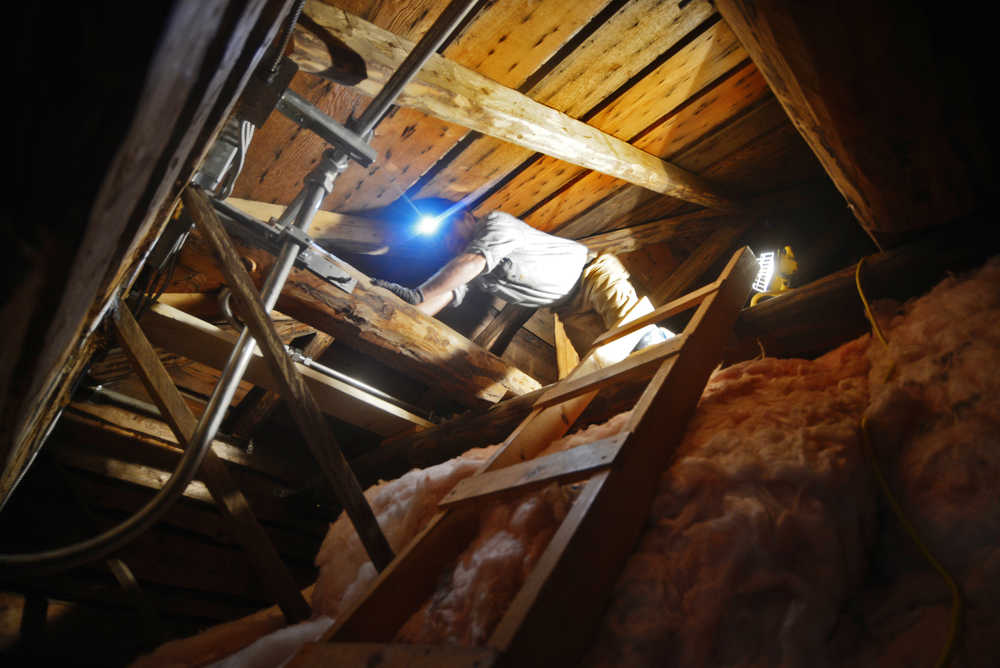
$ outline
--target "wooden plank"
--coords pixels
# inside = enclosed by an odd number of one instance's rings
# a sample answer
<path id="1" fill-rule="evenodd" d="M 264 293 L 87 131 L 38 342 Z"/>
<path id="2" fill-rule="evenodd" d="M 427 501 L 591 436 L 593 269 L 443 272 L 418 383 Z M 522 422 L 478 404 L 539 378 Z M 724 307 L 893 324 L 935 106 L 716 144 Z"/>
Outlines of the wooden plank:
<path id="1" fill-rule="evenodd" d="M 443 55 L 503 85 L 515 88 L 521 85 L 526 77 L 550 59 L 567 39 L 588 21 L 607 0 L 586 0 L 547 7 L 545 11 L 538 11 L 538 4 L 505 0 L 484 4 L 455 39 L 444 47 Z M 469 130 L 410 109 L 398 108 L 378 125 L 372 143 L 379 156 L 377 163 L 365 169 L 353 165 L 339 178 L 337 187 L 325 201 L 325 208 L 352 212 L 389 204 L 436 164 Z M 318 157 L 323 145 L 312 137 L 294 137 L 292 144 L 304 143 L 309 147 L 288 146 L 288 141 L 268 141 L 263 153 L 269 165 L 275 165 L 274 152 L 293 158 L 297 165 L 283 159 L 280 168 L 273 167 L 262 174 L 266 179 L 260 184 L 248 180 L 249 193 L 259 200 L 287 202 L 311 161 Z M 439 2 L 421 0 L 406 3 L 405 7 L 375 3 L 352 2 L 341 7 L 405 39 L 417 41 L 445 5 Z M 341 86 L 326 90 L 316 90 L 313 101 L 323 108 L 332 108 L 339 121 L 365 105 L 367 96 Z M 290 137 L 295 130 L 289 129 L 286 137 Z"/>
<path id="2" fill-rule="evenodd" d="M 834 273 L 743 310 L 735 328 L 737 343 L 726 354 L 727 363 L 759 356 L 762 347 L 768 356 L 812 358 L 870 330 L 855 284 L 855 265 Z M 885 298 L 903 300 L 922 294 L 948 275 L 976 267 L 1000 250 L 993 220 L 984 216 L 939 228 L 922 239 L 869 257 L 862 271 L 862 284 L 869 300 Z"/>
<path id="3" fill-rule="evenodd" d="M 50 316 L 40 317 L 35 338 L 42 346 L 29 346 L 19 363 L 26 379 L 17 397 L 9 397 L 0 429 L 0 458 L 5 462 L 0 482 L 0 507 L 4 504 L 36 453 L 55 416 L 69 398 L 70 390 L 94 348 L 93 332 L 123 284 L 132 279 L 146 252 L 165 222 L 182 185 L 188 181 L 275 34 L 290 5 L 290 0 L 271 3 L 255 0 L 251 2 L 184 2 L 171 12 L 144 78 L 146 83 L 134 86 L 138 101 L 134 114 L 122 124 L 121 142 L 108 167 L 99 190 L 73 202 L 85 207 L 67 214 L 74 220 L 86 220 L 86 230 L 73 229 L 75 259 L 65 267 L 48 267 L 63 276 L 52 284 L 56 290 L 66 288 Z M 78 92 L 85 104 L 105 103 L 98 88 Z M 91 41 L 106 42 L 111 35 L 87 35 Z M 105 145 L 109 136 L 96 133 Z M 74 156 L 84 163 L 89 156 Z"/>
<path id="4" fill-rule="evenodd" d="M 650 153 L 649 149 L 635 141 L 646 130 L 745 61 L 747 56 L 725 24 L 720 22 L 711 27 L 592 116 L 586 119 L 588 124 Z M 544 156 L 526 168 L 497 194 L 484 201 L 476 211 L 487 211 L 498 208 L 509 211 L 523 211 L 570 181 L 583 175 L 587 170 L 567 168 L 567 163 Z M 509 196 L 518 189 L 518 181 L 530 182 L 530 202 L 518 202 Z M 661 152 L 652 154 L 663 157 Z"/>
<path id="5" fill-rule="evenodd" d="M 634 331 L 648 325 L 658 322 L 696 306 L 721 288 L 718 281 L 704 286 L 658 308 L 652 312 L 617 328 L 604 333 L 595 341 L 595 345 L 599 345 Z"/>
<path id="6" fill-rule="evenodd" d="M 711 172 L 730 155 L 744 150 L 779 127 L 787 124 L 774 98 L 766 98 L 734 119 L 730 118 L 723 126 L 700 138 L 672 156 L 672 160 L 697 171 Z M 685 205 L 680 201 L 654 197 L 645 189 L 629 185 L 619 188 L 610 196 L 559 229 L 559 235 L 575 238 L 603 230 L 626 226 L 630 220 L 648 220 L 677 213 Z M 584 190 L 582 202 L 596 203 L 608 190 L 595 189 L 592 194 Z M 646 217 L 651 207 L 658 210 L 657 215 Z M 763 168 L 758 161 L 746 168 Z M 581 183 L 580 188 L 593 186 Z M 660 202 L 668 206 L 655 207 Z"/>
<path id="7" fill-rule="evenodd" d="M 257 521 L 246 498 L 231 477 L 225 465 L 209 446 L 202 461 L 201 475 L 216 504 L 228 520 L 228 525 L 233 534 L 246 551 L 263 585 L 271 594 L 290 623 L 309 619 L 311 610 L 270 540 Z M 151 345 L 144 335 L 127 307 L 121 306 L 113 313 L 113 322 L 118 339 L 129 355 L 149 392 L 180 443 L 186 448 L 197 430 L 198 422 L 171 381 Z"/>
<path id="8" fill-rule="evenodd" d="M 179 447 L 179 442 L 169 426 L 163 421 L 135 413 L 126 409 L 107 404 L 100 404 L 76 401 L 70 404 L 66 412 L 67 416 L 77 415 L 86 416 L 114 426 L 131 433 L 137 438 L 152 439 L 169 447 Z M 258 452 L 250 455 L 240 448 L 220 440 L 212 440 L 212 450 L 218 458 L 231 464 L 257 471 L 286 482 L 297 480 L 303 478 L 303 471 L 286 455 L 277 457 Z"/>
<path id="9" fill-rule="evenodd" d="M 619 382 L 634 375 L 643 375 L 647 367 L 678 353 L 685 341 L 686 336 L 681 334 L 659 345 L 650 347 L 631 355 L 624 360 L 584 375 L 576 374 L 551 388 L 536 401 L 535 408 L 545 408 L 591 391 L 600 389 L 611 382 Z M 622 336 L 628 332 L 621 332 Z"/>
<path id="10" fill-rule="evenodd" d="M 619 434 L 613 437 L 577 446 L 571 449 L 548 455 L 462 480 L 439 502 L 439 506 L 444 508 L 472 500 L 480 501 L 493 499 L 504 494 L 525 491 L 554 482 L 565 484 L 586 478 L 599 470 L 612 465 L 625 439 L 625 434 Z"/>
<path id="11" fill-rule="evenodd" d="M 319 210 L 316 214 L 309 230 L 310 236 L 317 241 L 325 242 L 345 251 L 363 253 L 383 253 L 391 250 L 395 253 L 406 253 L 406 247 L 397 242 L 403 242 L 394 228 L 383 220 Z M 282 205 L 239 198 L 229 197 L 226 202 L 241 211 L 264 221 L 277 220 L 284 212 L 286 207 Z"/>
<path id="12" fill-rule="evenodd" d="M 685 4 L 675 0 L 638 0 L 625 4 L 591 33 L 536 84 L 522 91 L 534 100 L 575 118 L 582 118 L 695 28 L 714 13 L 710 3 L 700 0 Z M 509 172 L 511 165 L 517 165 L 533 158 L 531 151 L 507 144 L 491 137 L 479 137 L 421 189 L 421 194 L 458 198 L 469 195 L 469 182 L 490 186 Z M 526 210 L 537 201 L 538 196 L 572 177 L 578 170 L 566 162 L 544 157 L 539 161 L 551 165 L 551 169 L 539 174 L 534 163 L 476 208 L 478 213 L 499 209 L 515 214 Z"/>
<path id="13" fill-rule="evenodd" d="M 656 286 L 650 295 L 651 301 L 655 304 L 663 304 L 688 293 L 691 289 L 712 266 L 729 253 L 748 226 L 744 224 L 730 227 L 720 227 L 713 231 L 705 241 L 660 283 Z"/>
<path id="14" fill-rule="evenodd" d="M 560 379 L 566 378 L 579 363 L 579 356 L 572 343 L 566 334 L 565 329 L 557 314 L 553 314 L 554 326 L 555 346 L 559 380 Z"/>
<path id="15" fill-rule="evenodd" d="M 751 55 L 790 118 L 870 236 L 885 247 L 898 243 L 905 231 L 936 224 L 973 211 L 976 163 L 985 164 L 988 152 L 965 100 L 972 99 L 957 81 L 970 81 L 967 62 L 947 72 L 939 54 L 951 49 L 943 44 L 957 40 L 956 25 L 915 5 L 887 5 L 863 2 L 833 3 L 805 6 L 782 0 L 759 2 L 728 0 L 718 3 L 719 10 Z M 874 90 L 884 104 L 870 104 Z"/>
<path id="16" fill-rule="evenodd" d="M 53 450 L 60 457 L 64 455 L 91 463 L 78 467 L 90 471 L 107 480 L 115 479 L 118 471 L 121 480 L 149 489 L 158 490 L 176 467 L 182 454 L 179 448 L 114 425 L 98 422 L 86 416 L 67 412 L 53 431 Z M 302 483 L 289 484 L 278 481 L 265 474 L 235 467 L 230 472 L 252 504 L 255 516 L 269 525 L 281 525 L 307 532 L 315 538 L 322 538 L 322 527 L 318 524 L 331 517 L 321 511 L 308 518 L 296 515 L 296 502 L 290 496 Z M 214 538 L 226 541 L 226 532 L 221 523 L 223 518 L 215 509 L 207 489 L 196 475 L 195 486 L 187 488 L 189 498 L 208 504 L 207 508 L 218 518 Z M 119 494 L 123 499 L 140 500 L 124 509 L 129 513 L 149 500 L 149 495 L 144 492 L 134 496 L 123 493 Z M 117 463 L 105 470 L 101 465 L 104 461 Z M 115 486 L 109 494 L 116 497 L 121 487 Z M 306 476 L 300 476 L 296 479 L 300 481 Z"/>
<path id="17" fill-rule="evenodd" d="M 507 303 L 497 316 L 493 318 L 487 326 L 474 338 L 474 342 L 495 354 L 502 355 L 504 350 L 516 331 L 522 327 L 532 315 L 536 309 Z"/>
<path id="18" fill-rule="evenodd" d="M 631 146 L 626 142 L 606 134 L 439 56 L 432 56 L 398 98 L 397 103 L 547 155 L 615 176 L 657 192 L 714 208 L 735 209 L 735 203 L 704 180 Z M 413 45 L 333 7 L 315 3 L 310 5 L 310 15 L 315 21 L 361 54 L 369 67 L 369 78 L 358 86 L 373 95 Z"/>
<path id="19" fill-rule="evenodd" d="M 369 278 L 344 262 L 340 266 L 359 282 L 350 295 L 306 270 L 293 269 L 277 305 L 281 312 L 331 335 L 360 352 L 430 386 L 436 386 L 460 403 L 470 406 L 483 406 L 498 401 L 508 393 L 521 394 L 538 388 L 539 382 L 484 350 L 439 321 L 428 316 L 382 289 L 373 287 Z M 222 285 L 222 277 L 210 259 L 210 250 L 203 239 L 191 235 L 178 263 L 195 278 L 180 279 L 176 285 L 181 291 L 210 290 Z M 258 284 L 263 284 L 265 271 L 272 266 L 275 257 L 264 251 L 236 242 L 241 255 L 253 257 L 257 266 L 253 275 Z"/>
<path id="20" fill-rule="evenodd" d="M 234 191 L 237 196 L 259 201 L 289 203 L 301 187 L 303 179 L 328 145 L 311 132 L 305 131 L 279 113 L 270 116 L 268 120 L 255 134 L 244 171 Z M 410 171 L 419 172 L 436 158 L 430 148 L 441 133 L 448 135 L 444 140 L 456 141 L 467 132 L 464 128 L 448 127 L 442 123 L 427 129 L 418 126 L 424 115 L 405 109 L 398 109 L 377 128 L 371 144 L 385 161 L 388 151 L 407 134 L 416 134 L 410 146 L 414 151 Z M 428 30 L 445 6 L 437 0 L 409 0 L 405 4 L 378 2 L 370 0 L 351 0 L 350 11 L 385 29 L 415 41 Z M 370 97 L 352 89 L 332 84 L 329 80 L 299 72 L 293 79 L 291 88 L 343 124 L 351 114 L 357 115 L 370 101 Z M 346 211 L 371 208 L 372 203 L 349 195 L 368 181 L 384 178 L 388 181 L 398 174 L 407 175 L 407 160 L 393 160 L 397 167 L 382 169 L 371 175 L 368 169 L 352 164 L 338 179 L 338 186 L 324 204 L 324 209 Z M 385 182 L 381 188 L 393 200 L 400 184 Z M 378 190 L 368 190 L 369 194 L 378 195 Z M 405 132 L 413 124 L 413 130 Z"/>
<path id="21" fill-rule="evenodd" d="M 381 571 L 392 559 L 393 553 L 355 477 L 341 451 L 313 396 L 285 351 L 271 324 L 259 295 L 234 250 L 222 225 L 202 191 L 189 187 L 182 195 L 185 206 L 212 245 L 233 291 L 247 310 L 247 327 L 252 333 L 273 375 L 277 377 L 281 392 L 287 401 L 292 414 L 333 492 L 352 522 L 375 567 Z"/>
<path id="22" fill-rule="evenodd" d="M 425 427 L 431 425 L 428 421 L 378 397 L 301 365 L 295 366 L 324 411 L 338 418 L 365 429 L 383 435 L 390 435 L 415 425 Z M 158 304 L 149 309 L 143 320 L 143 325 L 151 341 L 159 345 L 169 347 L 178 353 L 219 369 L 223 367 L 238 337 L 168 306 Z M 244 378 L 254 384 L 269 390 L 280 390 L 280 379 L 276 378 L 262 354 L 258 351 L 253 355 Z"/>
<path id="23" fill-rule="evenodd" d="M 589 481 L 487 643 L 503 653 L 511 665 L 550 665 L 556 661 L 574 663 L 586 647 L 585 638 L 593 632 L 608 594 L 645 521 L 645 512 L 656 488 L 661 473 L 683 435 L 684 428 L 697 403 L 710 374 L 718 362 L 741 304 L 746 300 L 756 264 L 748 252 L 738 252 L 720 277 L 722 287 L 702 302 L 686 331 L 687 343 L 678 355 L 664 362 L 634 408 L 626 430 L 630 432 L 615 467 L 597 475 Z M 570 615 L 575 623 L 569 627 L 563 621 Z"/>
<path id="24" fill-rule="evenodd" d="M 497 655 L 496 651 L 486 648 L 464 647 L 445 645 L 418 645 L 395 643 L 309 643 L 286 665 L 290 668 L 303 668 L 329 666 L 376 666 L 388 668 L 487 668 L 495 664 Z"/>

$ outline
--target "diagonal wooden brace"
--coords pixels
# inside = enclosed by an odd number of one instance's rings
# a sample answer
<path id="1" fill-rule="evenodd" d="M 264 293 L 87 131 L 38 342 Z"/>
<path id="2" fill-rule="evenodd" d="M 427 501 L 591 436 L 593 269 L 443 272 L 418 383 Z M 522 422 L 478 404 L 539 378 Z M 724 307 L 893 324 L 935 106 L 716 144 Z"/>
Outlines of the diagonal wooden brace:
<path id="1" fill-rule="evenodd" d="M 233 248 L 230 240 L 210 203 L 200 191 L 189 187 L 183 194 L 184 205 L 213 249 L 230 288 L 244 305 L 246 326 L 256 341 L 294 418 L 322 472 L 331 485 L 334 493 L 352 522 L 375 567 L 380 571 L 393 560 L 393 552 L 361 490 L 360 486 L 316 402 L 285 350 L 264 307 L 259 294 Z"/>
<path id="2" fill-rule="evenodd" d="M 290 623 L 310 618 L 311 610 L 273 544 L 256 519 L 245 497 L 231 476 L 222 460 L 209 448 L 205 454 L 199 475 L 228 523 L 235 538 L 246 550 L 256 572 Z M 188 447 L 188 441 L 196 430 L 197 421 L 128 308 L 123 304 L 113 314 L 113 322 L 117 336 L 140 378 L 182 447 Z"/>

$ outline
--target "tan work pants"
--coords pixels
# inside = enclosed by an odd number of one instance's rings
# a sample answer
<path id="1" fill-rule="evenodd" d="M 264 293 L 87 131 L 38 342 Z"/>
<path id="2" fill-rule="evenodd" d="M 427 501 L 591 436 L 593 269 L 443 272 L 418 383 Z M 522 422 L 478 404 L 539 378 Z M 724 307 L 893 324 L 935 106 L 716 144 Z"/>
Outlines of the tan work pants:
<path id="1" fill-rule="evenodd" d="M 596 337 L 609 329 L 651 312 L 653 308 L 648 299 L 639 299 L 635 290 L 629 280 L 629 274 L 618 258 L 610 254 L 601 254 L 584 268 L 579 285 L 569 301 L 554 310 L 562 322 L 568 337 L 580 356 L 586 354 Z M 625 338 L 617 347 L 625 350 L 616 352 L 614 356 L 624 359 L 644 330 L 640 331 Z"/>

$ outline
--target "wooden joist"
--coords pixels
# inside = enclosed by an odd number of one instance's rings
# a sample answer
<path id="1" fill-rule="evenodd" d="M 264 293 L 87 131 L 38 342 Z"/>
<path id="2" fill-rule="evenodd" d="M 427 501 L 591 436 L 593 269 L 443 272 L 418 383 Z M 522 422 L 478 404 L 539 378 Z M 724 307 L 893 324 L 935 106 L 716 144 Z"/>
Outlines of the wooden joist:
<path id="1" fill-rule="evenodd" d="M 330 378 L 316 371 L 297 364 L 296 368 L 312 391 L 324 412 L 372 432 L 386 436 L 394 434 L 414 426 L 425 427 L 431 425 L 428 421 L 393 404 L 341 381 Z M 222 369 L 237 338 L 234 334 L 165 305 L 157 304 L 150 308 L 143 318 L 142 324 L 152 342 L 173 352 L 218 369 Z M 244 378 L 255 385 L 274 391 L 279 389 L 281 382 L 274 376 L 260 351 L 254 353 Z"/>
<path id="2" fill-rule="evenodd" d="M 787 0 L 719 0 L 718 9 L 750 55 L 791 120 L 848 203 L 861 225 L 883 249 L 903 241 L 904 232 L 953 219 L 973 211 L 978 171 L 991 159 L 974 117 L 968 112 L 967 92 L 955 97 L 953 79 L 967 75 L 937 68 L 949 60 L 943 53 L 955 49 L 963 53 L 969 48 L 958 42 L 977 42 L 951 18 L 940 18 L 917 5 L 872 3 L 861 0 L 844 3 L 799 3 Z M 963 63 L 962 68 L 977 67 L 976 63 Z"/>
<path id="3" fill-rule="evenodd" d="M 709 269 L 730 253 L 748 226 L 747 224 L 716 228 L 681 264 L 655 287 L 650 295 L 650 300 L 655 304 L 663 304 L 689 292 Z"/>
<path id="4" fill-rule="evenodd" d="M 728 210 L 737 208 L 735 202 L 707 181 L 553 109 L 440 56 L 432 56 L 398 98 L 397 103 L 445 120 L 571 163 L 615 176 L 657 192 L 710 207 Z M 313 1 L 308 4 L 306 12 L 313 20 L 362 55 L 368 66 L 368 78 L 357 87 L 374 96 L 412 47 L 411 43 L 339 9 Z"/>

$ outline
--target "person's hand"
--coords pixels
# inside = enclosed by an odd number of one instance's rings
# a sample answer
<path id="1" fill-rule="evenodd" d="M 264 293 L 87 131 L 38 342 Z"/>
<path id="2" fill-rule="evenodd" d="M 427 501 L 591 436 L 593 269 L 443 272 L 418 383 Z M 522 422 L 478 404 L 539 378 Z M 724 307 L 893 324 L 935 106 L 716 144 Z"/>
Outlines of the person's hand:
<path id="1" fill-rule="evenodd" d="M 415 305 L 420 304 L 424 300 L 423 295 L 419 288 L 409 288 L 393 282 L 375 278 L 371 280 L 373 284 L 388 290 L 408 303 Z"/>

